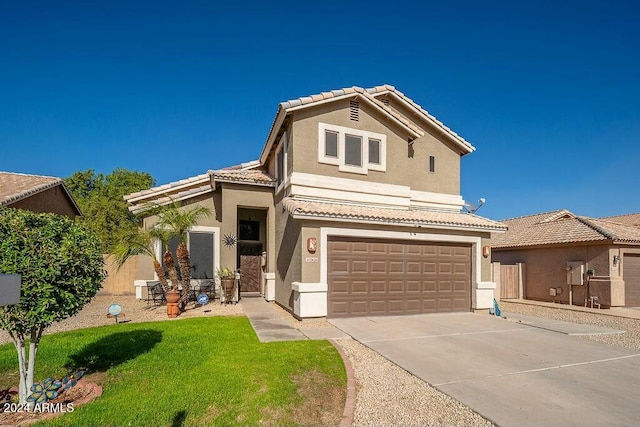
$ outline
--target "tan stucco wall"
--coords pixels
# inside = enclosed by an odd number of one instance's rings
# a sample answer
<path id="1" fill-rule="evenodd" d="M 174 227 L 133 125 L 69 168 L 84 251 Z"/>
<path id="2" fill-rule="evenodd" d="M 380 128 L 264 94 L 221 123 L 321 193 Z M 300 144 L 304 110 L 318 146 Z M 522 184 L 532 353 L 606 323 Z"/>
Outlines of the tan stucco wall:
<path id="1" fill-rule="evenodd" d="M 291 286 L 293 282 L 300 281 L 302 277 L 301 252 L 301 245 L 302 237 L 300 221 L 295 220 L 282 208 L 281 201 L 276 205 L 276 229 L 275 238 L 276 252 L 275 299 L 277 303 L 286 308 L 293 311 L 293 292 Z"/>
<path id="2" fill-rule="evenodd" d="M 269 236 L 274 236 L 275 224 L 275 212 L 273 204 L 273 189 L 269 187 L 252 186 L 239 184 L 219 183 L 215 192 L 183 201 L 181 210 L 195 204 L 209 208 L 212 216 L 200 218 L 198 226 L 220 227 L 220 265 L 214 268 L 225 267 L 232 269 L 237 269 L 237 245 L 229 248 L 222 243 L 225 235 L 237 236 L 238 216 L 238 208 L 256 209 L 266 211 L 266 227 L 261 227 L 266 234 L 263 241 L 267 243 L 264 248 L 267 252 L 267 272 L 273 272 L 275 268 L 275 239 Z M 148 229 L 154 226 L 157 222 L 157 216 L 150 216 L 143 219 L 143 226 Z"/>
<path id="3" fill-rule="evenodd" d="M 267 225 L 265 238 L 267 255 L 267 272 L 274 272 L 275 244 L 274 240 L 268 237 L 274 235 L 275 227 L 275 214 L 273 198 L 273 189 L 269 187 L 260 187 L 236 184 L 222 183 L 222 214 L 221 235 L 222 239 L 226 233 L 237 236 L 238 216 L 238 208 L 267 210 L 267 217 L 266 221 Z M 238 268 L 237 263 L 237 245 L 233 247 L 227 247 L 221 244 L 220 251 L 220 264 L 229 268 Z"/>
<path id="4" fill-rule="evenodd" d="M 53 213 L 66 216 L 73 218 L 76 216 L 77 212 L 72 203 L 67 196 L 64 190 L 60 186 L 56 186 L 18 201 L 7 206 L 12 208 L 28 210 L 36 212 L 44 212 Z"/>
<path id="5" fill-rule="evenodd" d="M 294 142 L 289 161 L 292 162 L 293 172 L 299 172 L 358 180 L 409 186 L 414 190 L 460 195 L 460 155 L 451 143 L 441 141 L 429 132 L 408 146 L 408 133 L 400 127 L 363 102 L 360 102 L 360 114 L 358 122 L 349 119 L 349 101 L 345 100 L 326 104 L 294 112 L 291 134 Z M 386 172 L 369 171 L 367 175 L 339 171 L 337 166 L 318 163 L 318 122 L 384 134 L 387 136 Z M 430 155 L 436 156 L 436 172 L 431 174 L 428 170 Z"/>
<path id="6" fill-rule="evenodd" d="M 585 272 L 590 269 L 594 270 L 594 275 L 589 284 L 589 294 L 598 296 L 601 303 L 606 306 L 615 306 L 620 305 L 620 289 L 619 278 L 611 276 L 611 248 L 609 244 L 597 245 L 562 246 L 531 249 L 509 250 L 492 249 L 492 258 L 494 262 L 499 262 L 503 265 L 512 265 L 518 263 L 525 263 L 526 268 L 525 281 L 525 298 L 546 301 L 555 301 L 549 294 L 549 287 L 562 288 L 562 295 L 554 299 L 564 303 L 569 303 L 569 290 L 566 267 L 568 261 L 585 261 Z M 586 286 L 573 286 L 573 303 L 582 305 L 587 295 Z"/>

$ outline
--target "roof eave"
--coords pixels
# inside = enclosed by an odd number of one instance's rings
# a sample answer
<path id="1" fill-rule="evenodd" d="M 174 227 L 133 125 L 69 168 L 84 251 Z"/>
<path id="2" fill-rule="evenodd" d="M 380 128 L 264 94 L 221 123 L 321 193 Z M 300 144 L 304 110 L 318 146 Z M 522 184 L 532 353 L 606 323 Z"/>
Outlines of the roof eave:
<path id="1" fill-rule="evenodd" d="M 377 96 L 385 94 L 392 95 L 394 98 L 402 103 L 416 114 L 420 115 L 427 122 L 435 128 L 440 130 L 442 135 L 465 151 L 464 155 L 474 152 L 477 149 L 471 144 L 458 135 L 453 135 L 451 130 L 445 127 L 420 110 L 414 105 L 406 100 L 403 96 L 401 96 L 396 92 L 388 89 L 383 91 L 377 92 L 372 96 Z"/>
<path id="2" fill-rule="evenodd" d="M 326 221 L 333 222 L 340 222 L 364 224 L 368 224 L 422 228 L 471 231 L 484 232 L 503 232 L 507 230 L 471 225 L 467 226 L 442 223 L 431 223 L 415 221 L 388 221 L 371 219 L 343 217 L 319 215 L 294 212 L 290 212 L 291 218 L 298 220 Z"/>

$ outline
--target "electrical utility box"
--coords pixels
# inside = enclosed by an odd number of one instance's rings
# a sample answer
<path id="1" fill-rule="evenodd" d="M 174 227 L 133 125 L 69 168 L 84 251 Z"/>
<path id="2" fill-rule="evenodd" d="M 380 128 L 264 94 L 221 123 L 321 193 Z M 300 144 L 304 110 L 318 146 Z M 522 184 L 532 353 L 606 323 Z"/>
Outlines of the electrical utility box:
<path id="1" fill-rule="evenodd" d="M 584 284 L 585 262 L 583 261 L 568 261 L 566 269 L 567 271 L 567 284 L 573 286 L 579 286 Z"/>

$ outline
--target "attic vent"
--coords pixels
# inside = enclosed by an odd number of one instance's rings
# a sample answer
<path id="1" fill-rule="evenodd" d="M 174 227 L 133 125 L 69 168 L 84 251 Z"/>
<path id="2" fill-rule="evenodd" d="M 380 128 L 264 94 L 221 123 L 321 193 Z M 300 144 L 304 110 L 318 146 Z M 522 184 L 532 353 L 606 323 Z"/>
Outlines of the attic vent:
<path id="1" fill-rule="evenodd" d="M 349 112 L 350 120 L 355 121 L 359 121 L 359 105 L 358 101 L 356 101 L 352 100 L 351 102 L 350 100 L 350 108 Z"/>
<path id="2" fill-rule="evenodd" d="M 389 100 L 388 98 L 382 98 L 381 101 L 384 105 L 388 107 L 390 105 Z"/>

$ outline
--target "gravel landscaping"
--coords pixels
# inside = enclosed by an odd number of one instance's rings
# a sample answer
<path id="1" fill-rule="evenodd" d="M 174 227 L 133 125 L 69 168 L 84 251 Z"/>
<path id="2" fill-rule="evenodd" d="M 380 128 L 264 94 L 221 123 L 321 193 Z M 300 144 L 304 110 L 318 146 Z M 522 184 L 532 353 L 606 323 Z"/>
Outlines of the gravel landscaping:
<path id="1" fill-rule="evenodd" d="M 628 348 L 636 350 L 640 350 L 640 320 L 590 312 L 575 311 L 568 309 L 562 309 L 560 305 L 556 308 L 510 302 L 502 300 L 499 304 L 502 312 L 541 317 L 556 320 L 566 321 L 576 323 L 593 325 L 611 328 L 625 331 L 625 333 L 619 334 L 597 335 L 585 335 L 580 337 L 609 344 Z"/>
<path id="2" fill-rule="evenodd" d="M 336 340 L 344 350 L 352 364 L 357 384 L 356 406 L 353 425 L 359 426 L 492 426 L 493 424 L 459 402 L 429 385 L 386 359 L 374 351 L 351 338 Z"/>

